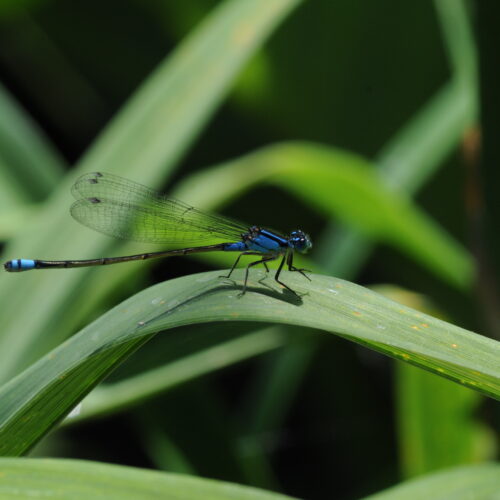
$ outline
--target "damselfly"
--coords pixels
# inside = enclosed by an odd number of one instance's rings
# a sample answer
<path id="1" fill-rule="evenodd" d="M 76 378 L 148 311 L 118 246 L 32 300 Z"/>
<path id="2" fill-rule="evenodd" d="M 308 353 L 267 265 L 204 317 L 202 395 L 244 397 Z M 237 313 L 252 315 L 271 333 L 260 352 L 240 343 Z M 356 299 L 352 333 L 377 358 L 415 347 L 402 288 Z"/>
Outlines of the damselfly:
<path id="1" fill-rule="evenodd" d="M 245 294 L 250 268 L 258 264 L 263 264 L 269 273 L 268 262 L 282 257 L 274 278 L 278 283 L 296 295 L 297 293 L 279 279 L 284 264 L 291 271 L 297 271 L 308 279 L 304 269 L 296 268 L 293 264 L 294 252 L 304 253 L 313 247 L 309 236 L 300 230 L 293 231 L 286 237 L 274 231 L 256 226 L 250 227 L 223 216 L 206 213 L 177 200 L 168 197 L 154 190 L 112 174 L 96 172 L 84 175 L 78 179 L 71 189 L 77 201 L 70 208 L 71 215 L 80 223 L 106 235 L 141 242 L 162 244 L 169 248 L 161 251 L 125 256 L 83 260 L 45 261 L 47 260 L 15 259 L 3 264 L 6 271 L 19 272 L 37 269 L 72 268 L 113 264 L 131 261 L 215 251 L 240 252 L 226 278 L 230 278 L 242 255 L 257 255 L 262 258 L 247 264 L 244 282 L 241 294 Z M 186 246 L 210 243 L 203 246 Z"/>

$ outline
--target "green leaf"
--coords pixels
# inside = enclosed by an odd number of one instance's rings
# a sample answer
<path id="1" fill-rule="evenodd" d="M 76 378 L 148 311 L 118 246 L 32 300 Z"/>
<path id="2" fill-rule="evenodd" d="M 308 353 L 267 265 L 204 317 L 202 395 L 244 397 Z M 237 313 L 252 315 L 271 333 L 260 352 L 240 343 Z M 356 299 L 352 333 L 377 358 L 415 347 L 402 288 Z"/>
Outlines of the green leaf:
<path id="1" fill-rule="evenodd" d="M 44 498 L 55 500 L 89 500 L 150 500 L 166 499 L 173 500 L 269 500 L 290 499 L 290 497 L 253 488 L 225 482 L 182 475 L 80 460 L 32 459 L 4 459 L 0 460 L 0 500 Z"/>
<path id="2" fill-rule="evenodd" d="M 154 73 L 140 88 L 88 152 L 71 175 L 66 177 L 49 201 L 6 248 L 4 254 L 8 259 L 20 257 L 50 259 L 84 258 L 109 253 L 113 244 L 109 239 L 85 230 L 71 219 L 67 211 L 71 203 L 70 187 L 76 176 L 89 171 L 105 170 L 134 178 L 149 186 L 158 183 L 172 173 L 176 164 L 221 102 L 241 68 L 283 18 L 298 4 L 300 0 L 232 0 L 221 3 Z M 0 352 L 9 353 L 0 364 L 0 380 L 7 380 L 70 333 L 97 304 L 133 269 L 126 266 L 102 273 L 92 282 L 93 269 L 79 270 L 58 275 L 57 279 L 50 273 L 16 276 L 0 275 L 0 314 L 3 320 L 0 342 Z M 17 307 L 21 300 L 28 314 L 18 314 Z"/>
<path id="3" fill-rule="evenodd" d="M 500 464 L 482 464 L 478 465 L 458 467 L 442 471 L 417 479 L 411 480 L 374 495 L 369 496 L 364 500 L 421 500 L 426 498 L 444 500 L 492 500 L 498 497 L 500 489 Z"/>
<path id="4" fill-rule="evenodd" d="M 239 298 L 243 271 L 234 272 L 235 282 L 219 279 L 221 271 L 192 275 L 162 283 L 145 290 L 125 301 L 85 328 L 0 389 L 0 454 L 5 455 L 18 455 L 26 452 L 83 398 L 106 375 L 156 332 L 183 325 L 221 321 L 251 321 L 292 324 L 325 330 L 446 377 L 494 397 L 500 397 L 499 343 L 403 306 L 360 286 L 330 277 L 312 274 L 310 282 L 296 273 L 285 272 L 282 279 L 303 296 L 300 300 L 288 291 L 280 289 L 274 280 L 256 270 L 251 275 L 248 293 Z"/>

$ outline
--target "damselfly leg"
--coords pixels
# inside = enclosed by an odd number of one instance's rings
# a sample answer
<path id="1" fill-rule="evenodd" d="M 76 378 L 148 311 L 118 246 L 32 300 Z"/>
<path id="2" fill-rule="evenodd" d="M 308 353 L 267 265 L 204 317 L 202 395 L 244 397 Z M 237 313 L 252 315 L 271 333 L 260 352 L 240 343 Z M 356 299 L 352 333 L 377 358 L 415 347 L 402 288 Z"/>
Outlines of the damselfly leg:
<path id="1" fill-rule="evenodd" d="M 313 272 L 309 270 L 304 268 L 298 268 L 294 266 L 293 265 L 293 257 L 294 253 L 293 252 L 289 252 L 287 259 L 287 263 L 289 271 L 298 272 L 311 282 L 311 279 L 304 273 L 307 272 Z"/>

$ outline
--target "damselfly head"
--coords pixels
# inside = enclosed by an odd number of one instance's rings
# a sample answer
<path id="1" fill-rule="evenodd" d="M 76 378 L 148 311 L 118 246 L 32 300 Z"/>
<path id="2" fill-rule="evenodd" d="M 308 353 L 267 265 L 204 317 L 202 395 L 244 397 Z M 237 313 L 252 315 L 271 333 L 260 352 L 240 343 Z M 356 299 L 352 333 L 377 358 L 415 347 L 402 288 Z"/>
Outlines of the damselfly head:
<path id="1" fill-rule="evenodd" d="M 297 230 L 290 233 L 289 241 L 291 246 L 296 250 L 301 253 L 305 253 L 312 248 L 312 242 L 310 238 L 307 234 L 300 230 Z"/>

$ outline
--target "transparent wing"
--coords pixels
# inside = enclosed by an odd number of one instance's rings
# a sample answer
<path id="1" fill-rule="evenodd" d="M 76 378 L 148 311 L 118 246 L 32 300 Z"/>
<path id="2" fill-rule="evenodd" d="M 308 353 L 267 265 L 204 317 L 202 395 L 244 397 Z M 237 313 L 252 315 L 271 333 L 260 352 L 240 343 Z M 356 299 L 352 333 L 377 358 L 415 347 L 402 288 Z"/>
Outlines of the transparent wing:
<path id="1" fill-rule="evenodd" d="M 180 245 L 201 243 L 202 244 L 239 241 L 242 234 L 247 232 L 248 226 L 222 216 L 206 213 L 177 200 L 169 198 L 154 190 L 118 176 L 106 173 L 89 173 L 79 178 L 72 187 L 72 193 L 77 200 L 70 209 L 72 217 L 82 224 L 106 235 L 135 241 L 167 244 L 173 247 Z"/>

